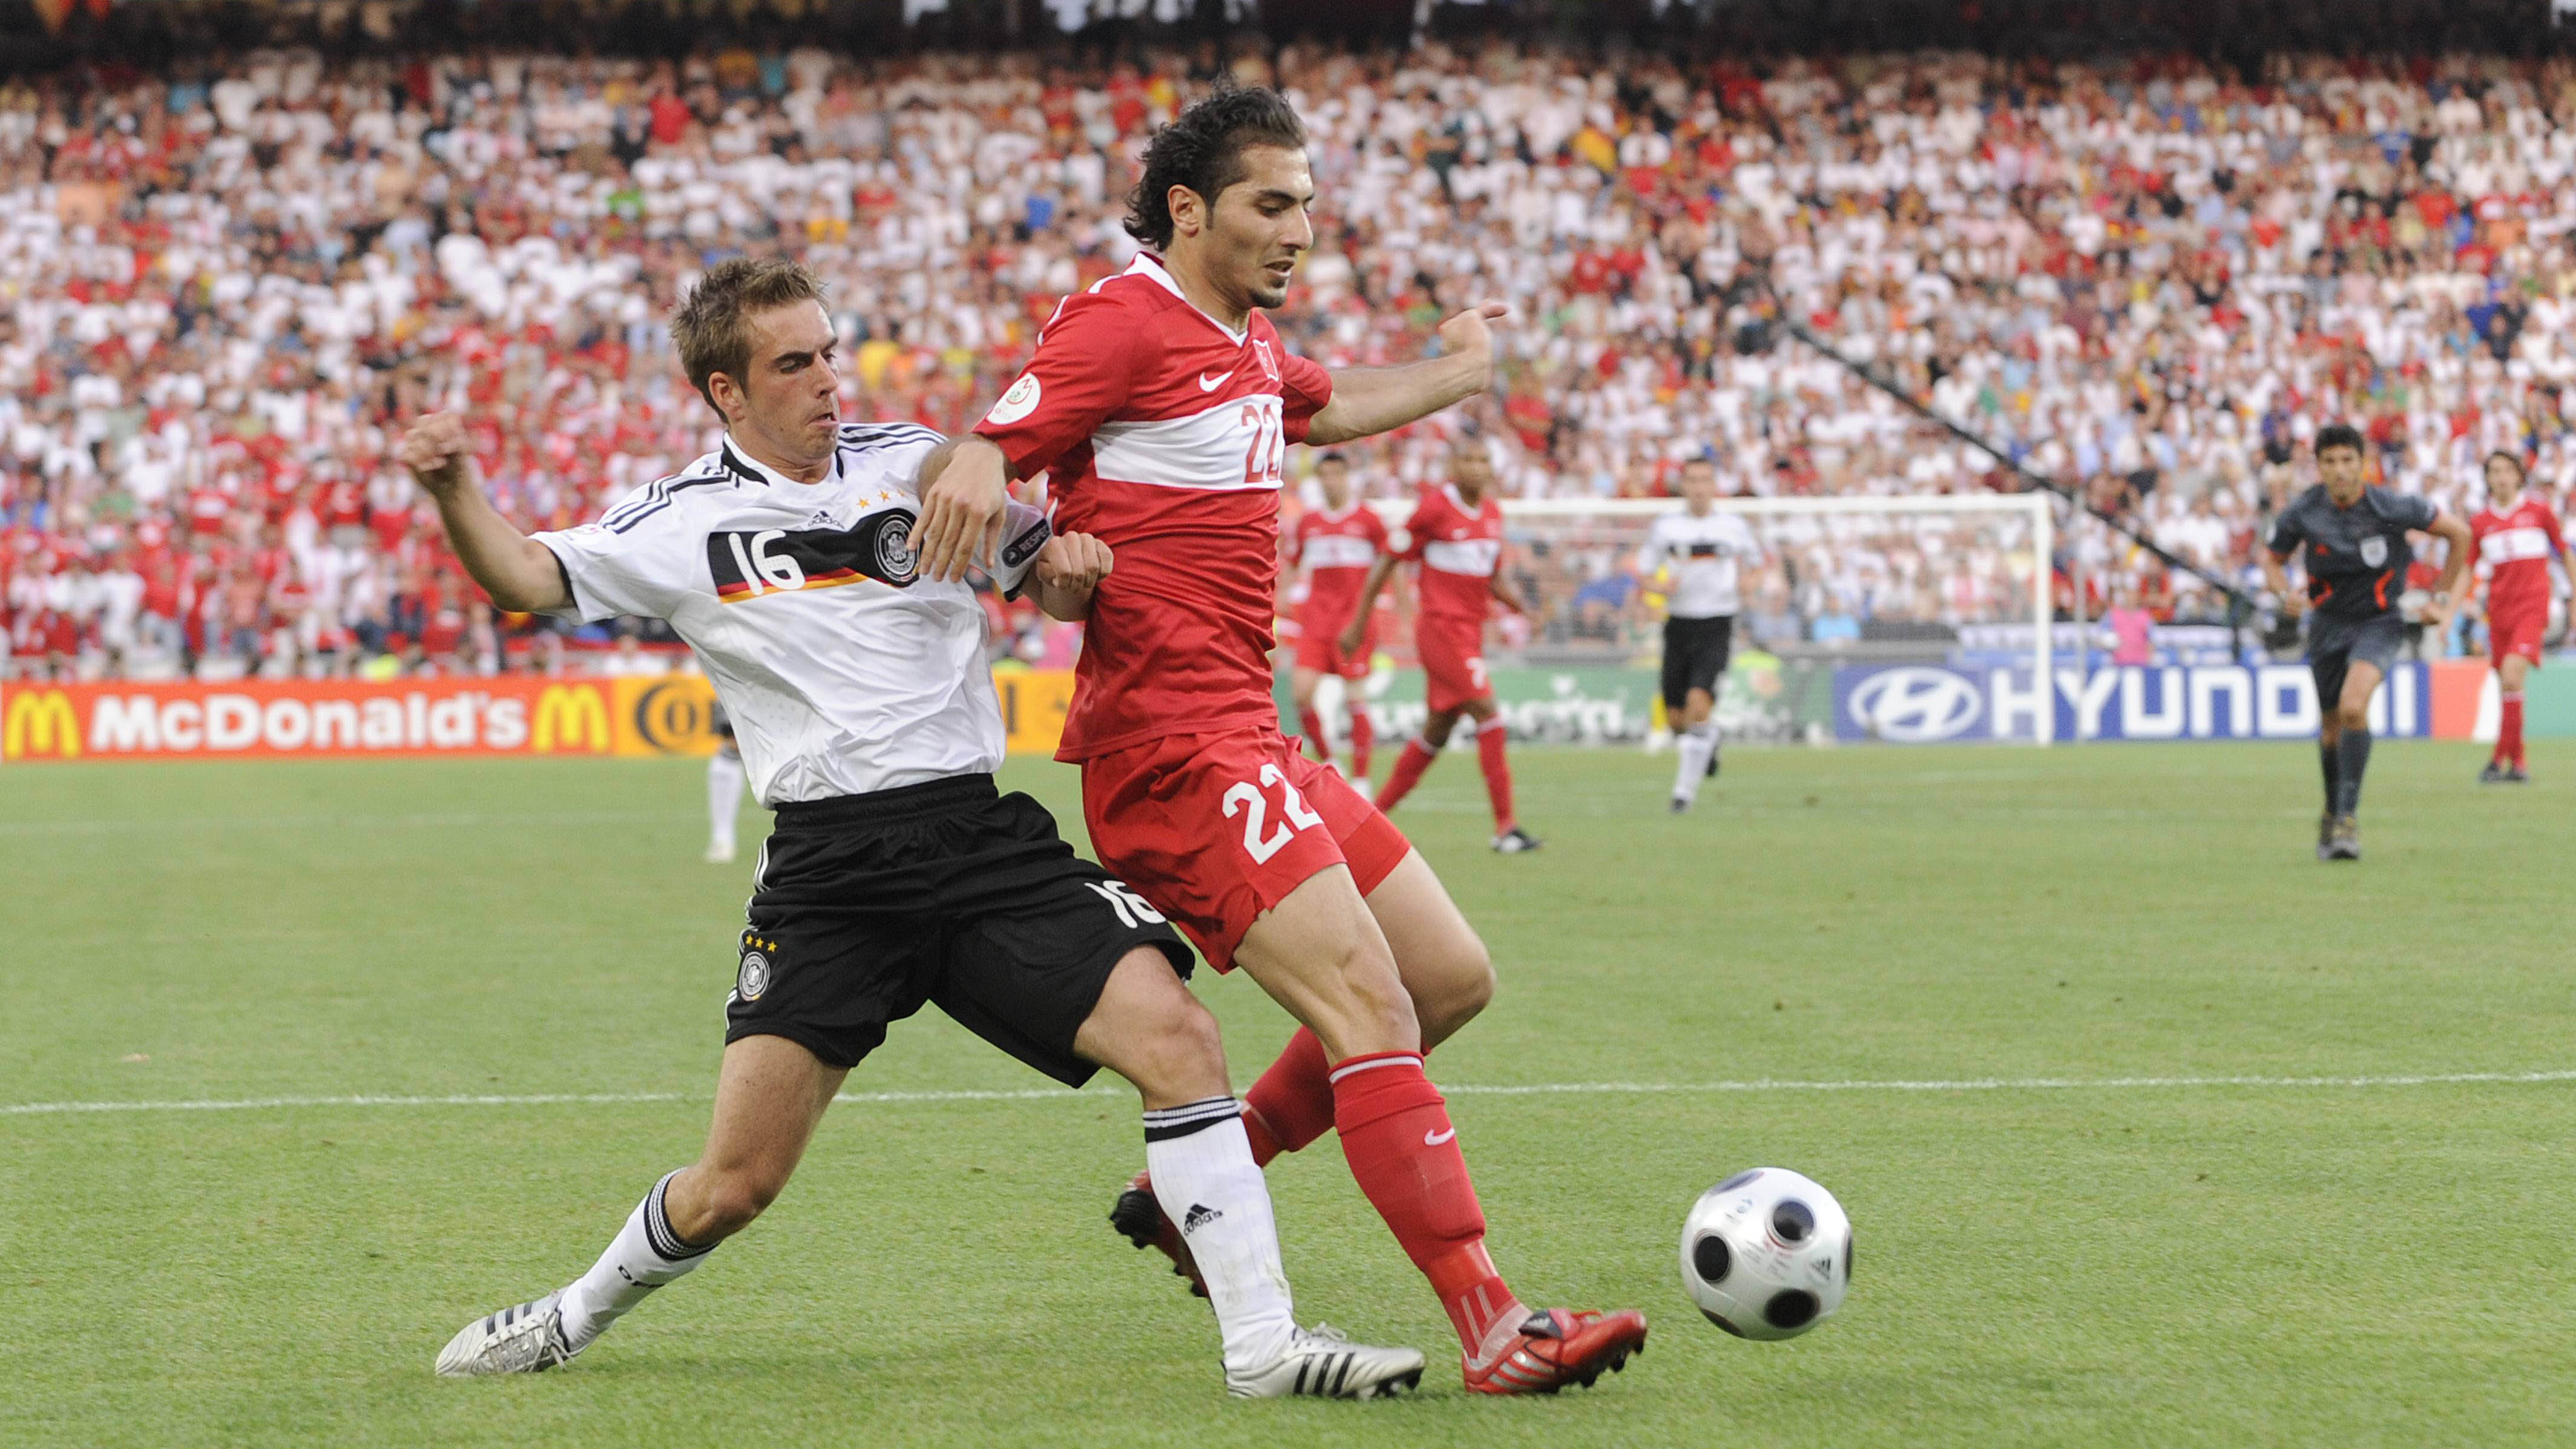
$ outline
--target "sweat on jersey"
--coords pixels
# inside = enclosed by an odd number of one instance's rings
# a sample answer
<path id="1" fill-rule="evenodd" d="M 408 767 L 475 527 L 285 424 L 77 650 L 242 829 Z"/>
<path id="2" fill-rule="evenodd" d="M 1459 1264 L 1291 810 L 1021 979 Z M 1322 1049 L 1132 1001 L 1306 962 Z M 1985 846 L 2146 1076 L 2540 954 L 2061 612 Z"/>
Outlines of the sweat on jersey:
<path id="1" fill-rule="evenodd" d="M 1046 472 L 1060 528 L 1094 534 L 1113 549 L 1116 567 L 1094 595 L 1058 759 L 1076 761 L 1177 734 L 1277 726 L 1271 655 L 1280 549 L 1279 497 L 1286 443 L 1301 441 L 1333 390 L 1325 368 L 1287 353 L 1266 314 L 1255 308 L 1241 331 L 1228 327 L 1190 303 L 1157 257 L 1141 252 L 1127 270 L 1063 300 L 1041 332 L 1033 360 L 974 430 L 1000 447 L 1021 478 Z"/>
<path id="2" fill-rule="evenodd" d="M 1708 515 L 1693 515 L 1685 509 L 1657 517 L 1635 559 L 1638 574 L 1648 577 L 1669 566 L 1673 576 L 1668 609 L 1670 617 L 1692 619 L 1730 617 L 1740 612 L 1740 568 L 1745 561 L 1759 558 L 1761 549 L 1741 515 L 1712 510 Z"/>
<path id="3" fill-rule="evenodd" d="M 2440 510 L 2427 499 L 2372 485 L 2349 507 L 2336 506 L 2323 484 L 2311 486 L 2283 510 L 2275 522 L 2269 546 L 2274 556 L 2284 559 L 2304 547 L 2308 590 L 2313 610 L 2327 617 L 2360 619 L 2395 614 L 2412 554 L 2406 534 L 2430 529 Z"/>
<path id="4" fill-rule="evenodd" d="M 765 806 L 868 792 L 997 769 L 1006 737 L 986 658 L 986 616 L 970 584 L 919 578 L 911 535 L 918 514 L 917 471 L 942 436 L 914 425 L 844 425 L 830 475 L 813 485 L 790 480 L 726 443 L 675 475 L 629 493 L 593 524 L 535 535 L 562 563 L 574 603 L 560 613 L 594 622 L 626 614 L 665 619 L 696 653 L 734 728 L 755 793 Z M 1015 503 L 992 578 L 1008 593 L 1023 583 L 1051 530 L 1037 510 Z"/>

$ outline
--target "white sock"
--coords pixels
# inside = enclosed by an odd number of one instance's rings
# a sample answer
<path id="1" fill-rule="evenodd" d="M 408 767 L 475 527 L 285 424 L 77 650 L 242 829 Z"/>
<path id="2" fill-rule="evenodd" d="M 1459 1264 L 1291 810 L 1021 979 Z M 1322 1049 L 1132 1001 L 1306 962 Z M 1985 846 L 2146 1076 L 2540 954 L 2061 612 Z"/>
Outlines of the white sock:
<path id="1" fill-rule="evenodd" d="M 570 1347 L 577 1351 L 598 1337 L 616 1319 L 640 1304 L 653 1290 L 697 1268 L 712 1248 L 687 1244 L 670 1229 L 663 1210 L 663 1197 L 675 1170 L 658 1181 L 634 1211 L 602 1257 L 566 1290 L 561 1306 L 563 1329 Z"/>
<path id="2" fill-rule="evenodd" d="M 1238 1100 L 1227 1096 L 1144 1113 L 1147 1164 L 1157 1202 L 1179 1229 L 1204 1278 L 1220 1326 L 1226 1369 L 1246 1373 L 1274 1361 L 1285 1349 L 1295 1328 L 1290 1291 L 1281 1261 L 1271 1200 L 1264 1175 L 1253 1162 Z"/>
<path id="3" fill-rule="evenodd" d="M 731 852 L 735 846 L 737 809 L 744 788 L 745 770 L 740 758 L 720 752 L 710 757 L 707 780 L 711 847 L 721 852 Z"/>
<path id="4" fill-rule="evenodd" d="M 1675 796 L 1684 800 L 1695 800 L 1697 790 L 1702 782 L 1708 762 L 1718 745 L 1717 727 L 1712 721 L 1687 727 L 1678 739 L 1678 766 L 1674 789 Z"/>

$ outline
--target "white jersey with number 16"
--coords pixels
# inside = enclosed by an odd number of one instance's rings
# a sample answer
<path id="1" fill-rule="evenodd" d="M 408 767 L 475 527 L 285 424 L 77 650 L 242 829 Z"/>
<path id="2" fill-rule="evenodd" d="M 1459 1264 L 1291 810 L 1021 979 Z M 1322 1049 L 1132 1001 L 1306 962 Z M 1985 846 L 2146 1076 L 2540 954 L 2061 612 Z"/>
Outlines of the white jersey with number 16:
<path id="1" fill-rule="evenodd" d="M 912 425 L 844 425 L 831 474 L 813 485 L 796 482 L 750 459 L 729 441 L 676 475 L 633 492 L 588 526 L 536 535 L 561 560 L 575 603 L 565 613 L 593 622 L 627 614 L 665 619 L 695 651 L 732 721 L 754 792 L 765 805 L 864 793 L 998 768 L 1005 734 L 986 659 L 986 617 L 970 586 L 918 578 L 911 535 L 918 512 L 916 473 L 941 436 Z M 1020 586 L 1050 531 L 1044 516 L 1016 502 L 994 578 L 1007 592 Z"/>

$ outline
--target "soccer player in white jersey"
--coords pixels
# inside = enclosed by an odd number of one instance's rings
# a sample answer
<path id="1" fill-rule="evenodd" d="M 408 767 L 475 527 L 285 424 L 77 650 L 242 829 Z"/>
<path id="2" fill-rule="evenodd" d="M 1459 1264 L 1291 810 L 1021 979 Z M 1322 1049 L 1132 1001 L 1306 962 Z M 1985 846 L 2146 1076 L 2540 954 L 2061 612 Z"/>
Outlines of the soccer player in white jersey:
<path id="1" fill-rule="evenodd" d="M 663 617 L 696 650 L 733 722 L 756 793 L 777 811 L 740 939 L 712 1125 L 701 1158 L 656 1182 L 595 1265 L 566 1287 L 467 1324 L 437 1358 L 438 1373 L 457 1376 L 545 1370 L 585 1350 L 610 1324 L 752 1221 L 783 1189 L 844 1077 L 898 1021 L 930 1002 L 999 1048 L 1073 1087 L 1104 1065 L 1139 1086 L 1154 1182 L 1198 1257 L 1220 1323 L 1226 1386 L 1237 1396 L 1377 1397 L 1419 1383 L 1419 1351 L 1368 1348 L 1295 1324 L 1264 1178 L 1253 1160 L 1213 1019 L 1183 985 L 1190 954 L 1161 914 L 1060 840 L 1052 816 L 1026 795 L 996 792 L 1004 729 L 986 662 L 985 618 L 970 586 L 921 574 L 912 545 L 920 469 L 949 451 L 937 434 L 909 425 L 841 425 L 834 334 L 814 280 L 792 261 L 736 259 L 709 270 L 671 325 L 684 369 L 727 425 L 724 443 L 680 474 L 635 492 L 590 526 L 526 536 L 495 512 L 468 476 L 466 431 L 453 414 L 425 417 L 403 442 L 403 459 L 435 500 L 459 559 L 499 605 L 512 610 Z M 1003 589 L 1025 588 L 1056 618 L 1082 618 L 1112 560 L 1096 537 L 1050 534 L 1038 512 L 1015 504 L 976 558 Z"/>
<path id="2" fill-rule="evenodd" d="M 707 780 L 710 836 L 704 859 L 711 864 L 733 863 L 737 853 L 736 827 L 739 804 L 746 785 L 746 774 L 737 736 L 719 700 L 712 708 L 712 727 L 719 737 L 718 747 L 709 759 Z"/>
<path id="3" fill-rule="evenodd" d="M 1642 580 L 1668 573 L 1668 614 L 1664 631 L 1661 684 L 1668 722 L 1678 737 L 1680 758 L 1669 808 L 1677 814 L 1691 809 L 1702 779 L 1715 777 L 1719 769 L 1720 729 L 1713 715 L 1716 689 L 1729 661 L 1734 617 L 1740 609 L 1740 569 L 1746 561 L 1760 558 L 1760 548 L 1742 517 L 1714 510 L 1717 487 L 1715 462 L 1705 455 L 1686 460 L 1680 475 L 1685 507 L 1656 518 L 1635 562 Z"/>

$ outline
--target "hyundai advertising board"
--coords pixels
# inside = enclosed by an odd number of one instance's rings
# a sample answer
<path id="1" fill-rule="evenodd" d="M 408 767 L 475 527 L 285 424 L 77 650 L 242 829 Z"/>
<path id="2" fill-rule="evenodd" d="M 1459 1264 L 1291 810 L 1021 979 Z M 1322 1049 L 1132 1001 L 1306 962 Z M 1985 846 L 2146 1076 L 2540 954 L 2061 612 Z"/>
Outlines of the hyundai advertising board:
<path id="1" fill-rule="evenodd" d="M 2297 739 L 2315 736 L 2320 715 L 2310 670 L 2296 663 L 2261 665 L 2098 666 L 2088 674 L 2071 667 L 2057 669 L 2044 700 L 2029 667 L 1964 669 L 1928 665 L 1846 666 L 1834 671 L 1834 733 L 1840 741 L 1900 743 L 2031 742 L 2046 707 L 2054 720 L 2054 740 L 2190 740 Z M 2369 707 L 2374 734 L 2418 738 L 2432 734 L 2426 665 L 2399 664 Z"/>

